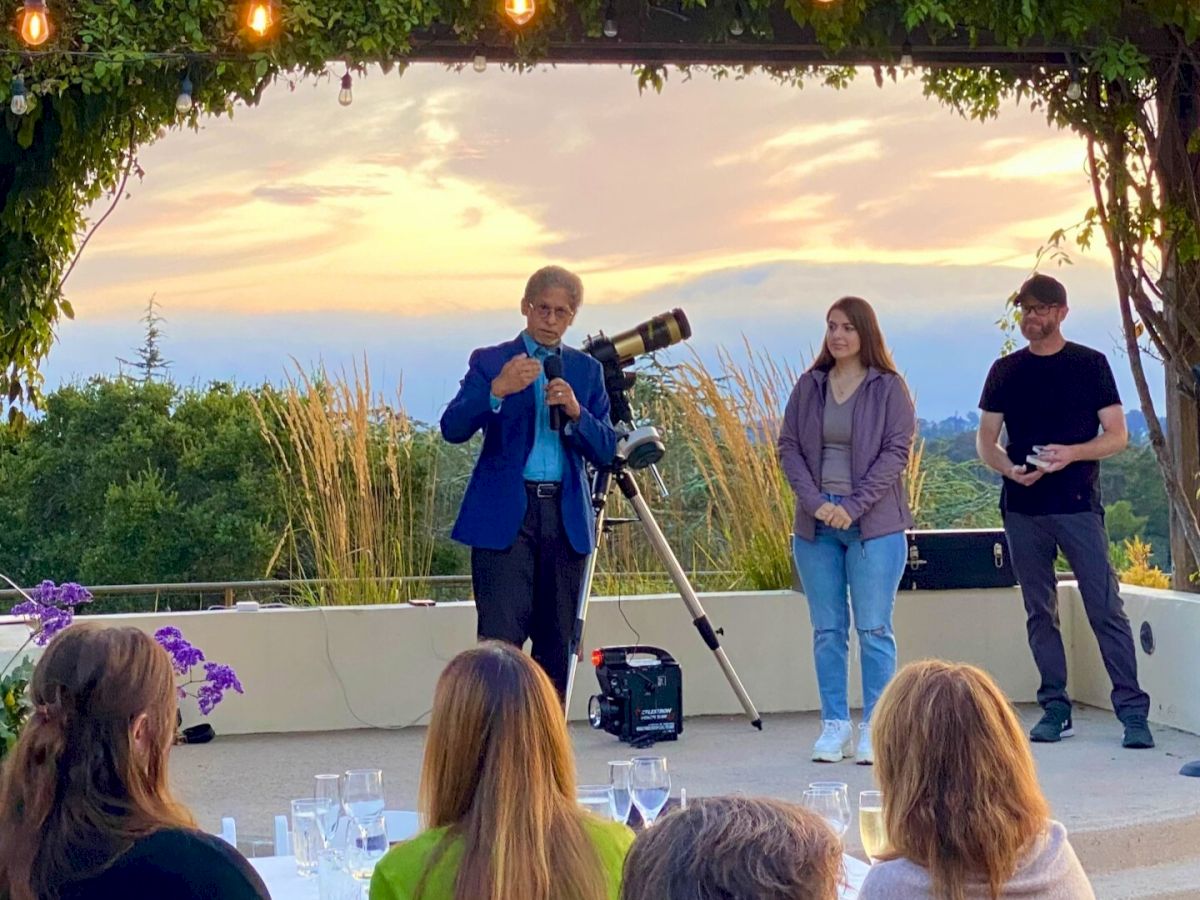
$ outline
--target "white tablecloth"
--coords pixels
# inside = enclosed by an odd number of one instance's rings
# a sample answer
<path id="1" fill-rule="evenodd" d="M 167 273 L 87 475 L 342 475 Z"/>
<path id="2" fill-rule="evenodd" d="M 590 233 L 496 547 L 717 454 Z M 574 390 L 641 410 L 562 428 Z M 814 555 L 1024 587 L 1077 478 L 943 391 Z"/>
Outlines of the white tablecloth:
<path id="1" fill-rule="evenodd" d="M 317 878 L 302 878 L 297 874 L 294 856 L 257 858 L 249 861 L 263 879 L 273 900 L 318 900 Z M 841 900 L 856 900 L 863 881 L 869 869 L 868 864 L 846 855 L 844 861 L 849 884 L 841 893 Z"/>
<path id="2" fill-rule="evenodd" d="M 319 900 L 317 877 L 303 878 L 297 873 L 295 858 L 291 856 L 252 858 L 250 863 L 264 881 L 273 900 Z"/>

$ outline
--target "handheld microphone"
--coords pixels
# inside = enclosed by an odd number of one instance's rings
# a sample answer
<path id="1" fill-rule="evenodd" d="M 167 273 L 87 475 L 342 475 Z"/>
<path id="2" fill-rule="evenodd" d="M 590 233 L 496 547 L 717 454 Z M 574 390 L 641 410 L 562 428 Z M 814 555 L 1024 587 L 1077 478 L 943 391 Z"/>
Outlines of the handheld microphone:
<path id="1" fill-rule="evenodd" d="M 544 372 L 548 383 L 554 379 L 563 377 L 563 366 L 561 356 L 553 353 L 544 360 Z M 549 409 L 549 425 L 552 430 L 558 431 L 562 428 L 564 411 L 561 405 L 551 405 Z"/>

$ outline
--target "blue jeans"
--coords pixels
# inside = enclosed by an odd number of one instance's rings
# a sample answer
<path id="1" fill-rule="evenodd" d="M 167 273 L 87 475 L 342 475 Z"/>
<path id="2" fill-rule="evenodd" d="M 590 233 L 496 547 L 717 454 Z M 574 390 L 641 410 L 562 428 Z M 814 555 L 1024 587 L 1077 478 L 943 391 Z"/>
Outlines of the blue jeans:
<path id="1" fill-rule="evenodd" d="M 849 720 L 847 693 L 849 634 L 851 610 L 859 640 L 864 703 L 863 722 L 869 721 L 877 700 L 896 670 L 896 645 L 892 624 L 895 596 L 906 561 L 907 543 L 903 531 L 863 541 L 857 524 L 843 531 L 818 523 L 814 541 L 793 536 L 793 553 L 809 606 L 813 631 L 813 648 L 823 719 Z"/>

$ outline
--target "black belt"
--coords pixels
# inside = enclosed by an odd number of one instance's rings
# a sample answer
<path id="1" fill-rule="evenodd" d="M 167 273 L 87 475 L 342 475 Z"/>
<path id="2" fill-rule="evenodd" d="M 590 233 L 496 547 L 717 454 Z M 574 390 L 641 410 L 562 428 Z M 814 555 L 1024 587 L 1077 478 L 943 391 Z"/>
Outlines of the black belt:
<path id="1" fill-rule="evenodd" d="M 559 482 L 540 482 L 526 481 L 525 484 L 527 491 L 533 494 L 539 499 L 546 499 L 558 496 L 561 486 Z"/>

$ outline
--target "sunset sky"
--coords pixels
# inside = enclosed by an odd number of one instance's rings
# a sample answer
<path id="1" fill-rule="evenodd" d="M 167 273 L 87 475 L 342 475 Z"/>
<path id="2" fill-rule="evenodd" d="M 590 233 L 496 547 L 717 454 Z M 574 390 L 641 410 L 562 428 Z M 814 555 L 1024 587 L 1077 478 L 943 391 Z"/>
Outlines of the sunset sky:
<path id="1" fill-rule="evenodd" d="M 1054 229 L 1075 224 L 1092 201 L 1078 138 L 1048 127 L 1042 115 L 1012 106 L 986 125 L 964 120 L 924 97 L 916 77 L 878 89 L 869 75 L 848 90 L 783 87 L 760 75 L 736 81 L 673 73 L 663 94 L 638 94 L 634 75 L 615 67 L 562 67 L 518 75 L 492 66 L 483 74 L 423 65 L 386 77 L 376 70 L 355 81 L 353 106 L 338 106 L 336 81 L 278 82 L 255 109 L 238 108 L 233 119 L 205 119 L 198 133 L 178 128 L 141 154 L 146 177 L 94 238 L 67 287 L 78 318 L 65 324 L 46 368 L 48 383 L 115 370 L 141 340 L 140 314 L 154 293 L 167 320 L 163 349 L 179 382 L 279 380 L 293 363 L 339 367 L 367 357 L 377 385 L 392 394 L 401 380 L 406 408 L 431 420 L 453 393 L 471 347 L 511 338 L 520 327 L 518 300 L 527 275 L 549 261 L 572 267 L 584 277 L 587 301 L 568 339 L 578 343 L 588 332 L 620 330 L 673 306 L 683 306 L 694 325 L 693 349 L 709 357 L 717 344 L 749 343 L 798 365 L 820 339 L 827 305 L 845 293 L 872 300 L 927 419 L 974 410 L 983 377 L 1002 340 L 994 324 L 1005 298 L 1033 268 L 1037 249 Z M 1135 405 L 1125 360 L 1115 352 L 1119 326 L 1106 256 L 1095 251 L 1059 273 L 1073 301 L 1068 334 L 1109 353 L 1128 405 Z"/>

